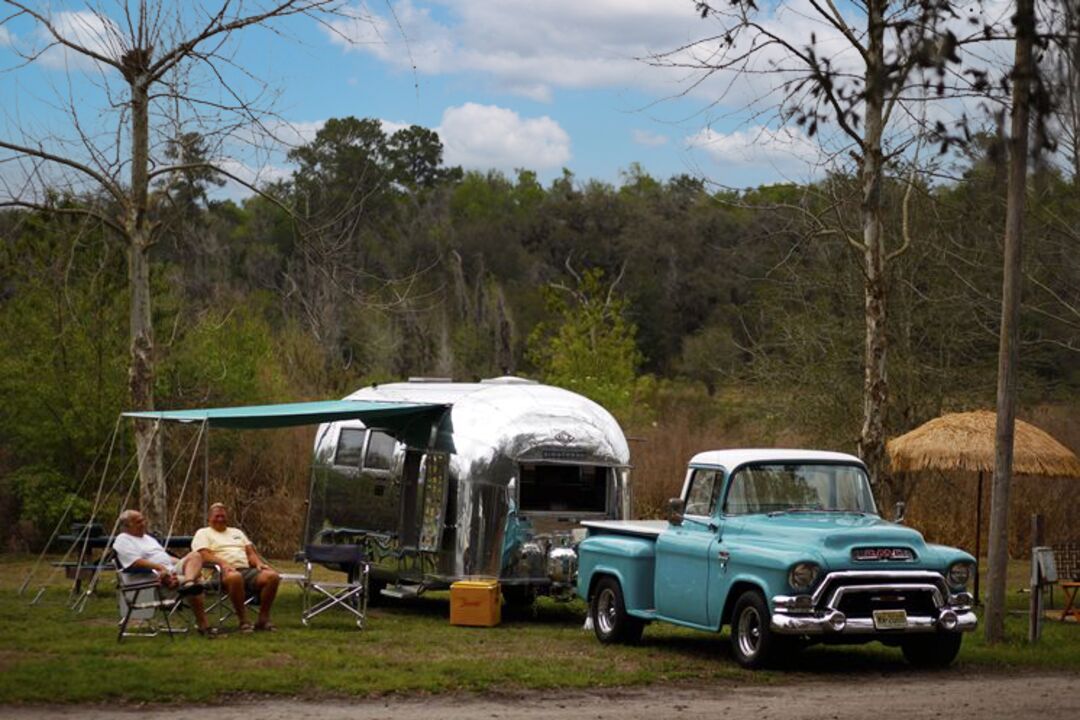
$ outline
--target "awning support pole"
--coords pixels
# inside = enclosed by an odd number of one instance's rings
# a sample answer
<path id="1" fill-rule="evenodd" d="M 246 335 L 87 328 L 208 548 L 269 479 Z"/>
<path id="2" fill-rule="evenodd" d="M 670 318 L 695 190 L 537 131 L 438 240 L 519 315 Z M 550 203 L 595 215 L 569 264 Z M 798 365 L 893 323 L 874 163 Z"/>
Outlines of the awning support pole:
<path id="1" fill-rule="evenodd" d="M 208 420 L 204 420 L 204 466 L 202 494 L 203 518 L 208 517 L 209 505 L 209 460 L 210 456 L 209 443 L 209 425 Z"/>

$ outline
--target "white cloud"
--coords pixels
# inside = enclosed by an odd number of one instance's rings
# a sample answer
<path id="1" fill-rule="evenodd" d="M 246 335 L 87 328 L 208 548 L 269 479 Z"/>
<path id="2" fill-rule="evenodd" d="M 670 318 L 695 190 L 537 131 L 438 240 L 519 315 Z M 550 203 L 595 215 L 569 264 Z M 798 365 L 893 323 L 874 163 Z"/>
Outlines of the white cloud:
<path id="1" fill-rule="evenodd" d="M 0 47 L 2 47 L 14 45 L 15 38 L 8 28 L 0 25 Z"/>
<path id="2" fill-rule="evenodd" d="M 104 15 L 88 10 L 58 12 L 50 19 L 58 34 L 73 44 L 110 59 L 117 59 L 123 55 L 125 45 L 122 33 L 116 23 Z M 48 47 L 39 57 L 39 61 L 47 67 L 60 70 L 93 68 L 97 61 L 84 54 L 77 52 L 57 43 L 54 37 L 45 28 L 40 28 L 37 33 L 37 41 L 41 47 Z"/>
<path id="3" fill-rule="evenodd" d="M 412 123 L 404 123 L 382 119 L 380 122 L 383 132 L 389 137 L 398 131 L 411 127 Z"/>
<path id="4" fill-rule="evenodd" d="M 546 116 L 531 118 L 521 116 L 515 111 L 496 106 L 467 103 L 460 106 L 447 108 L 443 113 L 440 124 L 432 129 L 437 132 L 444 146 L 444 161 L 448 166 L 459 165 L 469 169 L 511 171 L 521 167 L 538 170 L 556 169 L 565 165 L 571 158 L 570 137 L 557 122 Z M 240 153 L 231 158 L 218 158 L 217 165 L 251 185 L 260 186 L 266 183 L 289 179 L 295 168 L 288 163 L 281 149 L 268 153 L 252 152 L 252 142 L 245 141 L 232 149 Z M 325 121 L 282 122 L 267 128 L 281 141 L 294 146 L 312 141 Z M 229 178 L 221 190 L 214 192 L 217 197 L 238 199 L 252 195 L 250 188 Z M 384 132 L 389 135 L 411 124 L 380 119 Z"/>
<path id="5" fill-rule="evenodd" d="M 560 125 L 549 117 L 523 118 L 515 111 L 495 106 L 467 103 L 459 107 L 445 109 L 440 125 L 436 129 L 444 145 L 445 161 L 447 165 L 461 165 L 466 168 L 512 170 L 519 167 L 542 170 L 561 167 L 571 159 L 570 138 Z"/>
<path id="6" fill-rule="evenodd" d="M 762 43 L 744 65 L 748 72 L 722 71 L 705 78 L 693 66 L 738 57 L 751 49 L 752 33 L 741 34 L 731 47 L 725 47 L 716 11 L 703 21 L 688 0 L 498 0 L 392 0 L 393 14 L 382 4 L 365 4 L 366 19 L 335 23 L 331 39 L 346 50 L 366 53 L 393 67 L 426 75 L 470 74 L 480 77 L 491 89 L 550 103 L 557 89 L 632 88 L 652 96 L 678 96 L 684 93 L 709 105 L 706 122 L 751 117 L 757 126 L 780 125 L 779 108 L 814 99 L 799 95 L 789 97 L 794 82 L 806 72 L 781 44 Z M 810 0 L 778 0 L 761 5 L 754 18 L 765 30 L 803 50 L 813 42 L 815 54 L 828 59 L 834 71 L 861 77 L 863 59 L 835 25 L 823 18 Z M 980 29 L 984 21 L 1007 25 L 1013 5 L 1009 0 L 961 0 L 956 18 L 946 23 L 959 37 Z M 812 140 L 835 155 L 851 145 L 850 139 L 837 131 L 830 107 L 820 108 L 829 119 Z M 886 140 L 894 144 L 907 140 L 922 111 L 911 107 L 896 110 Z M 956 119 L 961 113 L 979 117 L 978 98 L 932 103 L 927 115 Z M 840 10 L 857 35 L 866 20 L 856 4 L 839 3 Z M 642 58 L 683 47 L 667 59 L 673 67 L 648 67 Z M 977 51 L 994 65 L 1011 54 L 998 48 L 980 46 Z M 649 147 L 648 137 L 635 133 L 633 141 Z M 890 52 L 896 40 L 891 34 L 886 40 Z M 716 5 L 722 17 L 728 6 Z M 712 40 L 694 45 L 699 39 L 711 36 Z M 771 137 L 769 145 L 784 144 Z M 758 133 L 752 126 L 743 135 Z M 969 50 L 965 60 L 975 59 Z"/>
<path id="7" fill-rule="evenodd" d="M 636 144 L 648 147 L 656 147 L 668 144 L 668 137 L 645 130 L 636 129 L 632 131 L 632 139 Z"/>
<path id="8" fill-rule="evenodd" d="M 238 134 L 238 138 L 248 145 L 260 148 L 269 144 L 273 149 L 286 151 L 312 142 L 325 124 L 327 120 L 297 121 L 280 120 L 264 123 L 263 128 L 249 127 L 243 132 Z M 382 119 L 380 121 L 383 132 L 388 136 L 402 129 L 408 128 L 412 124 Z"/>
<path id="9" fill-rule="evenodd" d="M 238 200 L 254 195 L 249 186 L 260 187 L 269 183 L 291 179 L 292 169 L 278 165 L 266 164 L 257 167 L 240 160 L 228 158 L 215 160 L 218 167 L 240 179 L 243 183 L 227 178 L 224 186 L 219 189 L 215 189 L 211 194 L 217 198 Z"/>
<path id="10" fill-rule="evenodd" d="M 322 128 L 326 121 L 322 120 L 308 121 L 291 121 L 281 120 L 264 123 L 265 132 L 270 134 L 272 140 L 288 148 L 298 147 L 314 140 L 317 134 Z M 261 128 L 249 127 L 251 137 L 250 142 L 257 145 L 262 143 L 258 141 L 265 134 Z"/>
<path id="11" fill-rule="evenodd" d="M 366 53 L 406 71 L 414 66 L 422 74 L 475 72 L 489 76 L 497 88 L 540 101 L 551 101 L 553 88 L 585 88 L 646 85 L 657 89 L 670 81 L 660 70 L 649 71 L 638 58 L 684 44 L 696 33 L 703 34 L 707 30 L 686 0 L 544 0 L 502 0 L 493 3 L 464 0 L 436 0 L 424 6 L 414 0 L 393 2 L 393 15 L 374 13 L 366 17 L 336 21 L 328 31 L 331 40 L 346 49 Z"/>
<path id="12" fill-rule="evenodd" d="M 824 161 L 824 155 L 818 143 L 797 128 L 786 127 L 775 130 L 760 126 L 753 126 L 727 133 L 706 129 L 686 139 L 688 148 L 702 151 L 717 164 L 745 168 L 771 168 L 786 176 L 796 176 L 800 179 L 815 174 Z"/>

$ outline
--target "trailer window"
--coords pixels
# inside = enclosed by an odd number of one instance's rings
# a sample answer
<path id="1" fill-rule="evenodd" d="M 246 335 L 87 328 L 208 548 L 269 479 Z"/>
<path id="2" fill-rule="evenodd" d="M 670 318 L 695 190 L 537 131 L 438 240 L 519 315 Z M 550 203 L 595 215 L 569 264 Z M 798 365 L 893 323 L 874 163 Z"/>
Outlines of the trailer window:
<path id="1" fill-rule="evenodd" d="M 361 460 L 366 430 L 362 429 L 351 429 L 345 428 L 340 431 L 338 443 L 335 455 L 334 464 L 342 466 L 358 467 Z"/>
<path id="2" fill-rule="evenodd" d="M 388 434 L 378 431 L 372 431 L 364 461 L 364 469 L 373 470 L 390 470 L 393 456 L 396 445 L 396 440 Z"/>
<path id="3" fill-rule="evenodd" d="M 523 464 L 521 468 L 521 477 L 519 499 L 521 511 L 580 512 L 605 512 L 607 505 L 607 494 L 609 467 L 545 464 Z"/>

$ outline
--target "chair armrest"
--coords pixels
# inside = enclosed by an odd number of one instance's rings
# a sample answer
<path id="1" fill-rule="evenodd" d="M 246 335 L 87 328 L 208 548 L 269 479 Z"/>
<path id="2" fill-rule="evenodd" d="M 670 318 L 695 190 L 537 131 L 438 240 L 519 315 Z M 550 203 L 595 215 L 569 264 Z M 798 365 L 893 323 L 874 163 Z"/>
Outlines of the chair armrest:
<path id="1" fill-rule="evenodd" d="M 149 579 L 126 582 L 122 580 L 118 583 L 118 589 L 122 592 L 132 592 L 161 587 L 156 576 L 152 579 Z"/>

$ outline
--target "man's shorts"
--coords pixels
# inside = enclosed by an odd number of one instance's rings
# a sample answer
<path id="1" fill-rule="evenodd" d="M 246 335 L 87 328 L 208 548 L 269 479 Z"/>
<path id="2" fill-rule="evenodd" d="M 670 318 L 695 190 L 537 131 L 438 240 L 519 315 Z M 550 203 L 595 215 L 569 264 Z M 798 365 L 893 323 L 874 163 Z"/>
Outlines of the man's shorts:
<path id="1" fill-rule="evenodd" d="M 238 569 L 243 579 L 246 594 L 250 596 L 256 594 L 256 588 L 255 583 L 260 571 L 260 569 L 250 567 Z"/>

